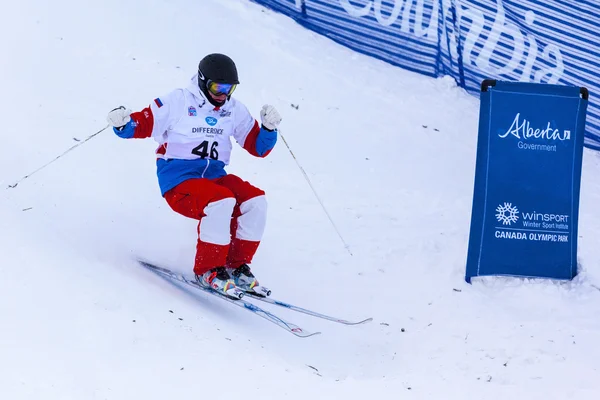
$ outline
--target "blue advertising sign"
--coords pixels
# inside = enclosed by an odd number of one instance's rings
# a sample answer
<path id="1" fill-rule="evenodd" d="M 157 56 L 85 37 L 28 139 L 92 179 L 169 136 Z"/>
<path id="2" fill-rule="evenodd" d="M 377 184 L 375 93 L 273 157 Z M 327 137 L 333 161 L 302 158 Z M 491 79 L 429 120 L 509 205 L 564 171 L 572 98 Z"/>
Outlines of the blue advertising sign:
<path id="1" fill-rule="evenodd" d="M 466 281 L 470 283 L 472 276 L 501 275 L 563 279 L 572 279 L 577 274 L 577 230 L 584 134 L 588 94 L 585 88 L 543 84 L 504 82 L 488 80 L 482 84 L 474 194 L 466 273 Z"/>

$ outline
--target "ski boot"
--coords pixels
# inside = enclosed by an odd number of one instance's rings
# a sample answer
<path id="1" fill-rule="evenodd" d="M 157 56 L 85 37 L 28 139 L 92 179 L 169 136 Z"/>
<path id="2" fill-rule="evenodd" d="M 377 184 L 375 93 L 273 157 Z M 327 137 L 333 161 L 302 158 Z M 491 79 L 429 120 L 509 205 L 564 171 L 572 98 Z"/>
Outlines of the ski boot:
<path id="1" fill-rule="evenodd" d="M 195 275 L 197 283 L 202 286 L 211 288 L 218 293 L 235 299 L 240 299 L 244 296 L 244 291 L 237 287 L 234 281 L 227 271 L 225 267 L 217 267 L 208 271 L 201 275 Z"/>
<path id="2" fill-rule="evenodd" d="M 249 265 L 245 263 L 237 268 L 228 268 L 228 271 L 233 279 L 237 287 L 242 290 L 251 294 L 263 297 L 269 296 L 272 291 L 260 285 L 258 281 L 251 271 Z"/>

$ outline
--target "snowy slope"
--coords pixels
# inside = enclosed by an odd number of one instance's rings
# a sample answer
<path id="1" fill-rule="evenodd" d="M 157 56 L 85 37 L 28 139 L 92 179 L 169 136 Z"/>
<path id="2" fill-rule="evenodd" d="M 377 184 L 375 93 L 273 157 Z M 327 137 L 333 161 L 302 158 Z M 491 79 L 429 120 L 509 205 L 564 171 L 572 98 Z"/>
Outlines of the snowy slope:
<path id="1" fill-rule="evenodd" d="M 94 2 L 26 0 L 5 5 L 0 16 L 0 63 L 3 156 L 0 160 L 0 323 L 0 399 L 184 399 L 259 395 L 266 399 L 390 397 L 416 399 L 597 399 L 600 395 L 600 321 L 599 213 L 600 189 L 598 153 L 585 150 L 580 218 L 580 275 L 570 284 L 486 278 L 469 287 L 463 280 L 471 205 L 479 102 L 445 79 L 433 80 L 358 55 L 300 27 L 288 19 L 245 0 L 140 0 Z M 301 340 L 242 310 L 206 295 L 182 290 L 138 267 L 133 258 L 140 256 L 189 273 L 195 249 L 196 223 L 172 212 L 161 197 L 156 182 L 152 141 L 124 141 L 106 130 L 12 188 L 6 188 L 106 126 L 105 113 L 121 103 L 140 110 L 154 98 L 188 82 L 201 56 L 214 51 L 227 53 L 237 62 L 242 83 L 235 94 L 256 114 L 267 101 L 282 111 L 282 132 L 349 247 L 347 251 L 282 140 L 267 159 L 256 159 L 236 147 L 229 170 L 267 190 L 270 209 L 266 234 L 253 268 L 281 299 L 347 318 L 375 317 L 369 326 L 345 327 L 276 309 L 289 319 L 323 335 Z"/>

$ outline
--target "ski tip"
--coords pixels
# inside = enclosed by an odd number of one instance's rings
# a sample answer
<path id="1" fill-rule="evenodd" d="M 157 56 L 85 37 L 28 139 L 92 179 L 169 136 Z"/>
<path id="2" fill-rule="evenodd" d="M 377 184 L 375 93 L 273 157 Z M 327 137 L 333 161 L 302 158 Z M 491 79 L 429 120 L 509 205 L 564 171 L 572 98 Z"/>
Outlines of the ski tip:
<path id="1" fill-rule="evenodd" d="M 314 336 L 319 335 L 322 333 L 320 332 L 311 332 L 303 331 L 299 332 L 292 330 L 291 332 L 296 336 L 302 338 L 306 338 Z"/>
<path id="2" fill-rule="evenodd" d="M 144 267 L 145 267 L 152 270 L 157 270 L 162 271 L 160 270 L 165 270 L 164 268 L 160 267 L 157 265 L 152 263 L 152 262 L 142 259 L 136 259 L 137 262 Z"/>
<path id="3" fill-rule="evenodd" d="M 173 274 L 174 272 L 166 268 L 161 267 L 157 265 L 142 259 L 138 259 L 137 262 L 144 267 L 155 272 L 157 272 L 167 274 Z"/>
<path id="4" fill-rule="evenodd" d="M 372 317 L 359 321 L 354 321 L 338 320 L 335 322 L 341 323 L 347 325 L 358 325 L 365 324 L 374 320 L 373 319 Z"/>
<path id="5" fill-rule="evenodd" d="M 321 334 L 321 332 L 313 332 L 307 331 L 299 327 L 292 324 L 290 324 L 286 326 L 286 327 L 288 331 L 298 337 L 304 338 L 313 336 Z"/>

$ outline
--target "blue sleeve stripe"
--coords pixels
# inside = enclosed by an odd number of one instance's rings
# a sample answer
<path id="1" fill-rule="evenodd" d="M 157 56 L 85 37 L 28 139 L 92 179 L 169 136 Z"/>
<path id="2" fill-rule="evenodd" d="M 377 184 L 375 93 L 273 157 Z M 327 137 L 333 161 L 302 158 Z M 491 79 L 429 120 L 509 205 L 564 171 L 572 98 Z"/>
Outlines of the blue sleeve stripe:
<path id="1" fill-rule="evenodd" d="M 131 120 L 129 121 L 121 131 L 117 130 L 117 128 L 113 127 L 113 132 L 114 130 L 115 134 L 121 138 L 128 139 L 130 139 L 134 137 L 135 130 Z"/>
<path id="2" fill-rule="evenodd" d="M 262 157 L 266 153 L 274 148 L 277 140 L 277 130 L 269 131 L 261 127 L 260 131 L 257 137 L 256 144 L 256 151 L 258 155 Z"/>

